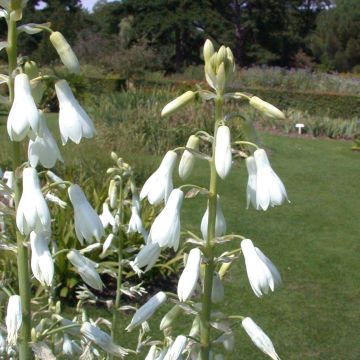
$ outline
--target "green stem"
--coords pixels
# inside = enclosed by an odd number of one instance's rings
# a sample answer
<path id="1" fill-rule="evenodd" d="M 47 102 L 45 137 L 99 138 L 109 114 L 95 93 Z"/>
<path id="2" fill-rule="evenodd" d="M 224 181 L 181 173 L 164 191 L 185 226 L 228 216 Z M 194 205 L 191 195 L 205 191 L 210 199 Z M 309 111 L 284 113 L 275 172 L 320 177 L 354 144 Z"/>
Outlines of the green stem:
<path id="1" fill-rule="evenodd" d="M 210 341 L 210 326 L 211 304 L 211 300 L 213 277 L 215 267 L 214 260 L 214 248 L 215 228 L 216 217 L 217 195 L 217 175 L 215 165 L 216 134 L 219 122 L 222 120 L 223 116 L 222 110 L 223 104 L 223 96 L 219 95 L 215 100 L 215 115 L 214 136 L 214 140 L 212 148 L 212 157 L 209 162 L 210 166 L 210 182 L 208 198 L 209 215 L 208 220 L 208 235 L 206 241 L 206 251 L 207 257 L 205 267 L 204 289 L 202 299 L 202 310 L 200 318 L 200 336 L 201 356 L 201 360 L 208 360 L 211 346 Z"/>
<path id="2" fill-rule="evenodd" d="M 123 202 L 124 191 L 122 182 L 120 183 L 119 200 L 119 204 L 118 213 L 119 219 L 120 225 L 119 223 L 118 238 L 118 270 L 117 283 L 115 303 L 113 309 L 113 314 L 112 331 L 111 333 L 113 342 L 116 343 L 116 339 L 118 334 L 119 329 L 120 317 L 120 311 L 121 289 L 122 283 L 123 261 L 123 231 L 122 227 L 124 219 Z M 110 355 L 110 359 L 114 359 L 114 357 Z"/>
<path id="3" fill-rule="evenodd" d="M 22 308 L 22 325 L 20 329 L 20 333 L 18 345 L 19 347 L 19 360 L 28 360 L 33 358 L 31 349 L 29 345 L 31 338 L 31 308 L 30 304 L 31 298 L 30 290 L 31 288 L 29 270 L 28 248 L 24 244 L 24 238 L 18 230 L 16 231 L 17 245 L 17 260 L 18 276 L 19 294 L 21 298 Z M 14 80 L 13 73 L 17 66 L 17 37 L 16 22 L 10 14 L 8 25 L 8 44 L 7 48 L 8 60 L 9 82 L 9 94 L 10 104 L 12 104 L 14 100 Z M 21 165 L 20 148 L 20 144 L 17 142 L 12 142 L 13 156 L 13 170 L 15 171 Z M 15 209 L 17 210 L 22 191 L 19 179 L 15 176 Z"/>

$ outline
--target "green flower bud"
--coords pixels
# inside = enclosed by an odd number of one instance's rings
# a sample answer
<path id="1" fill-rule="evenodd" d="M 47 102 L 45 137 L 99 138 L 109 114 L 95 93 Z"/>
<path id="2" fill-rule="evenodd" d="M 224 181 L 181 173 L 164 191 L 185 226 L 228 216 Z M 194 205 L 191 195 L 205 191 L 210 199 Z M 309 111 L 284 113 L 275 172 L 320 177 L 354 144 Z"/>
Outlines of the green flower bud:
<path id="1" fill-rule="evenodd" d="M 196 316 L 193 321 L 191 329 L 189 333 L 189 336 L 195 338 L 199 336 L 200 332 L 200 320 L 199 316 Z"/>
<path id="2" fill-rule="evenodd" d="M 45 84 L 40 80 L 35 80 L 37 81 L 31 80 L 39 76 L 39 70 L 35 61 L 27 61 L 24 66 L 24 71 L 28 76 L 30 80 L 31 90 L 32 95 L 37 106 L 40 102 L 45 91 Z"/>
<path id="3" fill-rule="evenodd" d="M 223 92 L 225 88 L 226 82 L 226 76 L 225 67 L 224 63 L 221 63 L 218 69 L 218 71 L 216 75 L 216 79 L 217 89 L 218 90 L 221 92 Z"/>
<path id="4" fill-rule="evenodd" d="M 190 151 L 186 150 L 185 150 L 182 155 L 179 165 L 179 176 L 184 180 L 189 177 L 193 169 L 195 162 L 195 157 Z M 188 140 L 186 146 L 186 147 L 191 149 L 198 150 L 199 148 L 199 144 L 200 140 L 197 136 L 193 135 L 191 135 Z"/>
<path id="5" fill-rule="evenodd" d="M 170 327 L 172 327 L 171 326 L 176 318 L 182 313 L 182 310 L 180 306 L 176 305 L 166 314 L 165 315 L 162 319 L 160 325 L 160 330 L 162 331 Z"/>
<path id="6" fill-rule="evenodd" d="M 70 45 L 61 33 L 56 31 L 50 35 L 50 40 L 57 52 L 61 60 L 68 70 L 72 73 L 80 73 L 80 65 L 78 60 Z"/>
<path id="7" fill-rule="evenodd" d="M 211 41 L 212 40 L 207 39 L 205 42 L 203 49 L 203 54 L 205 63 L 206 63 L 210 60 L 211 56 L 215 53 L 214 47 Z"/>
<path id="8" fill-rule="evenodd" d="M 38 76 L 39 74 L 39 70 L 37 66 L 36 62 L 32 61 L 27 61 L 24 66 L 24 71 L 28 76 L 30 80 Z"/>
<path id="9" fill-rule="evenodd" d="M 259 98 L 255 96 L 254 96 L 250 98 L 249 104 L 253 107 L 261 112 L 266 116 L 271 117 L 269 118 L 281 119 L 281 120 L 285 119 L 285 117 L 284 113 L 270 103 L 266 102 Z"/>
<path id="10" fill-rule="evenodd" d="M 167 116 L 175 112 L 186 105 L 190 102 L 194 100 L 196 93 L 192 91 L 187 91 L 166 105 L 163 109 L 161 113 L 161 116 Z"/>
<path id="11" fill-rule="evenodd" d="M 225 46 L 222 45 L 218 51 L 217 53 L 216 60 L 216 67 L 218 70 L 221 64 L 226 62 L 227 60 L 227 52 Z"/>

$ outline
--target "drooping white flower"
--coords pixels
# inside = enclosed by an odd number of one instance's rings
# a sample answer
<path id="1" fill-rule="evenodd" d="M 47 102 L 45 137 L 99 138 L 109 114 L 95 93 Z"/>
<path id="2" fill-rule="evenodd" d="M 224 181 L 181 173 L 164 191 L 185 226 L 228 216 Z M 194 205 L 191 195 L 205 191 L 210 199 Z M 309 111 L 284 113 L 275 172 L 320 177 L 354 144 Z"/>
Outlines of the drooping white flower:
<path id="1" fill-rule="evenodd" d="M 67 356 L 80 354 L 82 353 L 82 349 L 81 348 L 75 341 L 71 340 L 67 334 L 64 334 L 63 340 L 63 344 L 62 349 L 64 355 L 69 355 Z"/>
<path id="2" fill-rule="evenodd" d="M 15 77 L 14 88 L 14 101 L 10 110 L 7 122 L 7 129 L 9 137 L 13 141 L 21 141 L 26 137 L 30 130 L 30 128 L 37 134 L 39 130 L 39 113 L 34 100 L 31 94 L 31 88 L 29 79 L 26 74 L 19 74 Z"/>
<path id="3" fill-rule="evenodd" d="M 37 280 L 43 285 L 51 286 L 54 273 L 54 262 L 48 247 L 48 234 L 43 232 L 38 234 L 33 231 L 30 233 L 31 255 L 31 268 L 34 275 Z"/>
<path id="4" fill-rule="evenodd" d="M 270 165 L 266 152 L 263 149 L 259 149 L 254 152 L 254 156 L 256 164 L 257 171 L 256 178 L 256 209 L 268 210 L 269 205 L 273 207 L 281 204 L 287 199 L 287 194 L 284 185 L 281 180 L 273 170 Z"/>
<path id="5" fill-rule="evenodd" d="M 222 301 L 224 297 L 224 288 L 221 280 L 218 273 L 216 272 L 214 272 L 213 277 L 213 283 L 212 288 L 211 299 L 212 303 L 218 303 Z"/>
<path id="6" fill-rule="evenodd" d="M 143 305 L 136 311 L 130 323 L 125 330 L 130 331 L 140 325 L 151 317 L 156 310 L 165 302 L 167 298 L 165 293 L 161 291 L 152 297 Z"/>
<path id="7" fill-rule="evenodd" d="M 267 355 L 274 360 L 280 360 L 280 358 L 277 354 L 274 347 L 272 342 L 270 339 L 256 323 L 251 319 L 251 318 L 247 317 L 242 320 L 242 326 L 253 342 L 259 349 Z"/>
<path id="8" fill-rule="evenodd" d="M 146 360 L 156 360 L 157 350 L 156 345 L 152 345 L 150 348 L 148 353 L 145 359 Z"/>
<path id="9" fill-rule="evenodd" d="M 99 243 L 101 237 L 104 235 L 104 228 L 101 221 L 99 217 L 95 211 L 89 203 L 80 187 L 76 184 L 72 184 L 68 189 L 69 197 L 74 208 L 74 215 L 75 231 L 78 239 L 83 246 L 83 239 L 89 243 L 93 242 L 93 238 L 94 236 Z"/>
<path id="10" fill-rule="evenodd" d="M 9 297 L 7 309 L 6 319 L 5 319 L 7 330 L 7 341 L 10 346 L 15 346 L 17 342 L 18 332 L 21 326 L 22 322 L 22 312 L 21 299 L 19 295 L 13 295 Z"/>
<path id="11" fill-rule="evenodd" d="M 257 172 L 255 160 L 253 156 L 248 156 L 245 161 L 248 173 L 248 180 L 246 192 L 247 202 L 247 208 L 249 208 L 250 202 L 254 208 L 257 209 L 256 196 L 257 176 Z"/>
<path id="12" fill-rule="evenodd" d="M 281 277 L 277 269 L 272 263 L 259 249 L 255 247 L 250 239 L 246 239 L 241 241 L 241 248 L 244 256 L 248 278 L 251 286 L 256 296 L 261 297 L 263 294 L 267 294 L 269 290 L 274 291 L 275 287 L 281 283 Z"/>
<path id="13" fill-rule="evenodd" d="M 146 196 L 150 204 L 154 205 L 159 204 L 163 199 L 166 203 L 168 199 L 173 188 L 173 183 L 172 178 L 173 170 L 176 164 L 177 156 L 176 152 L 172 151 L 168 151 L 165 155 L 158 169 L 148 178 L 143 187 L 140 193 L 140 199 L 143 200 Z"/>
<path id="14" fill-rule="evenodd" d="M 197 284 L 200 272 L 201 256 L 201 251 L 197 248 L 193 248 L 189 253 L 186 265 L 181 275 L 178 283 L 177 292 L 179 300 L 183 302 L 187 301 L 193 294 Z"/>
<path id="15" fill-rule="evenodd" d="M 35 168 L 39 163 L 46 168 L 50 168 L 54 167 L 57 160 L 64 162 L 56 142 L 54 138 L 46 125 L 46 121 L 43 116 L 41 111 L 39 117 L 40 124 L 39 129 L 40 129 L 39 133 L 34 140 L 29 139 L 28 151 L 28 155 L 29 161 L 31 166 Z"/>
<path id="16" fill-rule="evenodd" d="M 216 170 L 218 175 L 224 180 L 229 173 L 231 168 L 232 163 L 231 142 L 230 134 L 230 130 L 226 125 L 222 125 L 218 127 L 216 135 L 215 163 Z"/>
<path id="17" fill-rule="evenodd" d="M 99 275 L 96 270 L 96 263 L 90 260 L 84 256 L 80 254 L 77 250 L 71 250 L 67 255 L 67 257 L 81 277 L 86 284 L 97 290 L 101 291 L 104 285 Z"/>
<path id="18" fill-rule="evenodd" d="M 146 269 L 143 271 L 146 272 L 152 268 L 155 264 L 160 255 L 161 250 L 158 244 L 154 244 L 150 243 L 152 244 L 146 244 L 140 251 L 135 258 L 134 261 L 131 261 L 130 264 L 134 270 L 137 274 L 141 274 L 142 272 L 140 269 L 146 266 Z"/>
<path id="19" fill-rule="evenodd" d="M 109 249 L 111 245 L 114 238 L 114 234 L 110 233 L 107 237 L 103 244 L 102 249 L 102 251 L 100 255 L 99 254 L 100 258 L 104 258 L 107 254 L 106 254 L 108 249 Z"/>
<path id="20" fill-rule="evenodd" d="M 1 330 L 0 333 L 0 354 L 1 356 L 4 351 L 5 353 L 6 347 L 6 342 L 3 336 Z"/>
<path id="21" fill-rule="evenodd" d="M 6 180 L 6 184 L 10 189 L 14 191 L 15 189 L 15 179 L 14 172 L 12 171 L 5 171 L 3 175 L 3 180 Z"/>
<path id="22" fill-rule="evenodd" d="M 86 338 L 94 343 L 101 348 L 106 352 L 115 356 L 123 357 L 128 354 L 128 351 L 124 348 L 114 343 L 111 338 L 108 334 L 101 330 L 96 326 L 88 322 L 84 322 L 80 330 L 81 332 Z"/>
<path id="23" fill-rule="evenodd" d="M 67 207 L 67 203 L 63 201 L 57 196 L 54 194 L 50 192 L 49 192 L 45 194 L 45 199 L 59 206 L 64 209 L 65 208 Z"/>
<path id="24" fill-rule="evenodd" d="M 55 83 L 55 88 L 59 103 L 59 125 L 62 141 L 65 145 L 69 138 L 78 145 L 83 137 L 88 138 L 92 138 L 96 132 L 92 121 L 87 114 L 79 104 L 75 98 L 68 84 L 65 80 L 60 80 Z"/>
<path id="25" fill-rule="evenodd" d="M 143 225 L 142 220 L 139 213 L 138 207 L 134 204 L 131 208 L 131 217 L 129 221 L 127 233 L 137 233 L 142 234 L 146 242 L 148 235 Z"/>
<path id="26" fill-rule="evenodd" d="M 177 251 L 179 245 L 180 233 L 180 211 L 184 195 L 180 189 L 174 189 L 171 193 L 167 202 L 164 208 L 156 218 L 151 227 L 150 232 L 148 238 L 148 243 L 157 244 L 161 247 L 173 247 L 174 250 Z"/>
<path id="27" fill-rule="evenodd" d="M 215 226 L 215 237 L 219 237 L 225 234 L 226 232 L 226 222 L 222 209 L 219 194 L 217 197 L 216 215 Z M 207 208 L 202 218 L 201 225 L 201 232 L 204 240 L 207 240 L 208 226 L 209 208 L 207 205 Z"/>
<path id="28" fill-rule="evenodd" d="M 46 173 L 46 174 L 54 184 L 57 184 L 59 188 L 65 189 L 66 187 L 65 183 L 64 185 L 64 180 L 62 179 L 54 173 L 52 171 L 48 170 Z"/>
<path id="29" fill-rule="evenodd" d="M 31 231 L 35 231 L 37 233 L 46 232 L 50 233 L 51 222 L 50 213 L 47 204 L 41 191 L 40 184 L 36 170 L 30 167 L 23 170 L 23 192 L 18 207 L 16 215 L 16 223 L 19 230 L 22 234 L 28 235 Z"/>
<path id="30" fill-rule="evenodd" d="M 165 357 L 164 360 L 179 360 L 182 358 L 181 355 L 185 348 L 187 343 L 187 339 L 184 335 L 181 335 L 177 336 L 174 342 L 171 346 L 167 352 Z"/>
<path id="31" fill-rule="evenodd" d="M 99 216 L 99 217 L 104 228 L 104 229 L 108 227 L 109 225 L 114 226 L 115 224 L 115 219 L 111 212 L 107 203 L 108 202 L 104 202 L 102 208 L 102 212 Z"/>

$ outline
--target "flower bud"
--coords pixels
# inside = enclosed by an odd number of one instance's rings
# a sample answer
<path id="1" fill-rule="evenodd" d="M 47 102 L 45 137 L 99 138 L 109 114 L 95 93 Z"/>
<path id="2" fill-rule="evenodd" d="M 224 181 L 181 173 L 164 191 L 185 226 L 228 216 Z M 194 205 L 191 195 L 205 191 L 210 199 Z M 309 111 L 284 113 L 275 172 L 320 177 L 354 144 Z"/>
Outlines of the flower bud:
<path id="1" fill-rule="evenodd" d="M 27 74 L 30 80 L 31 90 L 32 95 L 36 104 L 39 104 L 41 100 L 45 90 L 45 86 L 44 82 L 39 79 L 40 80 L 33 81 L 33 79 L 39 76 L 39 70 L 37 65 L 36 62 L 32 61 L 27 61 L 24 66 L 24 70 L 25 74 Z"/>
<path id="2" fill-rule="evenodd" d="M 190 151 L 186 150 L 185 150 L 182 155 L 179 165 L 179 176 L 184 180 L 189 177 L 194 167 L 195 162 L 196 158 L 195 157 Z M 199 144 L 200 140 L 197 136 L 193 135 L 191 135 L 188 140 L 186 146 L 186 147 L 191 149 L 198 150 L 199 148 Z"/>
<path id="3" fill-rule="evenodd" d="M 250 98 L 249 104 L 253 107 L 261 112 L 266 116 L 270 117 L 271 118 L 284 120 L 286 118 L 285 117 L 284 113 L 270 103 L 266 102 L 259 98 L 255 96 L 254 96 Z"/>
<path id="4" fill-rule="evenodd" d="M 22 322 L 22 310 L 21 299 L 19 295 L 13 295 L 9 297 L 7 309 L 6 319 L 5 319 L 7 330 L 7 341 L 10 346 L 16 345 L 18 336 L 18 332 L 21 326 Z"/>
<path id="5" fill-rule="evenodd" d="M 192 91 L 187 91 L 166 105 L 163 109 L 161 113 L 161 117 L 167 116 L 175 112 L 186 105 L 193 100 L 194 100 L 196 93 Z"/>
<path id="6" fill-rule="evenodd" d="M 200 317 L 196 315 L 193 321 L 191 329 L 190 328 L 189 336 L 195 338 L 199 336 L 200 332 Z"/>
<path id="7" fill-rule="evenodd" d="M 216 76 L 217 90 L 221 92 L 223 92 L 225 88 L 226 82 L 226 76 L 225 67 L 224 63 L 221 63 L 218 69 Z"/>
<path id="8" fill-rule="evenodd" d="M 230 130 L 226 125 L 222 125 L 218 127 L 216 135 L 215 161 L 216 170 L 221 179 L 225 179 L 228 174 L 229 174 L 232 164 L 231 142 L 230 135 Z"/>
<path id="9" fill-rule="evenodd" d="M 50 40 L 52 44 L 57 52 L 61 60 L 68 70 L 72 73 L 78 74 L 80 71 L 80 65 L 78 60 L 70 45 L 64 37 L 60 32 L 56 31 L 50 35 Z"/>
<path id="10" fill-rule="evenodd" d="M 32 61 L 26 61 L 24 67 L 24 71 L 28 76 L 30 80 L 38 76 L 39 74 L 39 70 L 37 66 L 36 62 Z"/>
<path id="11" fill-rule="evenodd" d="M 177 336 L 174 342 L 171 346 L 167 352 L 165 357 L 164 360 L 170 360 L 181 359 L 182 357 L 181 355 L 186 346 L 187 342 L 187 338 L 183 335 L 178 335 L 180 336 Z"/>
<path id="12" fill-rule="evenodd" d="M 227 53 L 226 49 L 224 45 L 222 45 L 218 51 L 216 55 L 216 68 L 219 69 L 222 63 L 223 64 L 227 59 Z"/>
<path id="13" fill-rule="evenodd" d="M 110 182 L 108 191 L 109 201 L 110 207 L 114 209 L 116 207 L 118 195 L 118 188 L 117 183 L 113 178 Z"/>
<path id="14" fill-rule="evenodd" d="M 207 39 L 205 42 L 203 49 L 203 54 L 205 63 L 209 62 L 209 61 L 211 57 L 214 53 L 215 52 L 213 44 L 211 41 L 212 40 Z"/>
<path id="15" fill-rule="evenodd" d="M 172 325 L 174 321 L 182 312 L 181 306 L 175 305 L 169 312 L 165 314 L 165 315 L 162 319 L 160 325 L 160 330 L 162 331 L 172 326 Z"/>

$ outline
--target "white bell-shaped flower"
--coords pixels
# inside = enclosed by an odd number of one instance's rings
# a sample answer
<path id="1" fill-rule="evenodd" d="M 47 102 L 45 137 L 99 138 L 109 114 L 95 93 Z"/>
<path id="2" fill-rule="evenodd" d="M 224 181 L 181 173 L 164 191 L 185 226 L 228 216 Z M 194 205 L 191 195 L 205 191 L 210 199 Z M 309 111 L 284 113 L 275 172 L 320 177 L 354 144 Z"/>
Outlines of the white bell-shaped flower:
<path id="1" fill-rule="evenodd" d="M 144 322 L 148 320 L 159 307 L 165 302 L 167 298 L 165 293 L 161 291 L 152 297 L 143 305 L 136 311 L 130 323 L 125 330 L 130 331 Z"/>
<path id="2" fill-rule="evenodd" d="M 172 176 L 175 165 L 176 164 L 177 156 L 176 152 L 172 151 L 168 151 L 165 155 L 159 167 L 146 181 L 140 193 L 140 199 L 143 200 L 146 196 L 150 204 L 154 205 L 159 204 L 163 199 L 166 203 L 168 199 L 173 188 L 173 183 Z"/>
<path id="3" fill-rule="evenodd" d="M 101 291 L 104 285 L 99 275 L 96 270 L 97 264 L 89 259 L 82 255 L 76 250 L 71 250 L 67 255 L 68 260 L 72 263 L 78 273 L 85 283 L 95 289 Z"/>
<path id="4" fill-rule="evenodd" d="M 137 255 L 134 260 L 130 262 L 130 264 L 136 273 L 140 275 L 142 273 L 141 268 L 145 267 L 147 268 L 143 271 L 146 272 L 152 268 L 155 264 L 160 255 L 161 250 L 159 245 L 155 243 L 156 244 L 148 244 L 144 246 L 143 247 Z"/>
<path id="5" fill-rule="evenodd" d="M 215 163 L 216 170 L 218 175 L 224 180 L 229 173 L 232 165 L 231 140 L 230 135 L 230 130 L 226 125 L 222 125 L 218 127 L 216 135 Z"/>
<path id="6" fill-rule="evenodd" d="M 156 360 L 157 358 L 157 349 L 156 345 L 152 345 L 149 350 L 149 352 L 148 352 L 146 357 L 145 360 Z"/>
<path id="7" fill-rule="evenodd" d="M 69 355 L 67 356 L 80 354 L 82 353 L 82 349 L 81 348 L 75 341 L 71 340 L 67 334 L 64 334 L 63 341 L 62 351 L 64 355 Z"/>
<path id="8" fill-rule="evenodd" d="M 251 319 L 251 318 L 247 317 L 242 320 L 242 326 L 253 342 L 258 348 L 272 359 L 275 360 L 280 360 L 280 358 L 276 352 L 271 340 L 257 324 Z"/>
<path id="9" fill-rule="evenodd" d="M 82 325 L 80 330 L 83 335 L 106 352 L 113 355 L 121 358 L 128 354 L 128 351 L 124 348 L 114 343 L 111 338 L 108 334 L 101 330 L 96 326 L 88 322 L 84 322 Z"/>
<path id="10" fill-rule="evenodd" d="M 256 177 L 256 209 L 268 210 L 269 205 L 273 207 L 282 204 L 287 198 L 288 200 L 286 190 L 282 181 L 273 170 L 270 165 L 266 152 L 262 149 L 259 149 L 254 152 L 254 157 L 255 159 L 257 172 Z"/>
<path id="11" fill-rule="evenodd" d="M 131 217 L 129 221 L 127 233 L 137 233 L 142 234 L 146 242 L 148 234 L 143 225 L 142 220 L 139 213 L 138 207 L 133 205 L 131 208 Z"/>
<path id="12" fill-rule="evenodd" d="M 40 118 L 40 129 L 39 133 L 42 134 L 36 136 L 35 140 L 29 140 L 28 151 L 28 155 L 29 161 L 31 166 L 35 168 L 39 163 L 46 168 L 50 168 L 54 167 L 57 160 L 64 162 L 60 152 L 57 144 L 54 138 L 46 125 L 46 121 L 40 111 L 39 120 Z"/>
<path id="13" fill-rule="evenodd" d="M 180 301 L 184 302 L 191 298 L 193 294 L 197 284 L 200 272 L 201 256 L 201 251 L 197 248 L 193 248 L 189 253 L 187 260 L 186 265 L 180 277 L 178 284 L 177 291 L 178 297 Z"/>
<path id="14" fill-rule="evenodd" d="M 1 330 L 0 333 L 0 356 L 3 355 L 4 351 L 5 353 L 6 347 L 6 342 L 3 336 Z"/>
<path id="15" fill-rule="evenodd" d="M 264 294 L 267 294 L 269 290 L 274 291 L 275 287 L 281 284 L 281 277 L 278 271 L 271 261 L 257 248 L 255 247 L 250 239 L 246 239 L 241 241 L 241 248 L 244 256 L 247 273 L 250 284 L 256 296 L 260 297 Z"/>
<path id="16" fill-rule="evenodd" d="M 167 352 L 165 358 L 164 356 L 164 360 L 178 360 L 182 359 L 182 353 L 184 350 L 186 346 L 187 342 L 187 338 L 183 335 L 178 335 L 175 340 Z"/>
<path id="17" fill-rule="evenodd" d="M 16 214 L 16 223 L 19 230 L 23 234 L 28 235 L 31 231 L 35 231 L 37 233 L 46 232 L 51 233 L 51 222 L 50 213 L 47 204 L 41 191 L 40 184 L 36 170 L 30 167 L 23 170 L 23 191 Z"/>
<path id="18" fill-rule="evenodd" d="M 104 228 L 104 229 L 108 227 L 110 225 L 113 227 L 115 224 L 115 219 L 108 206 L 107 202 L 104 202 L 102 208 L 102 212 L 99 216 L 99 217 Z"/>
<path id="19" fill-rule="evenodd" d="M 7 122 L 7 129 L 9 137 L 13 141 L 21 141 L 26 137 L 30 130 L 30 127 L 36 135 L 39 130 L 39 113 L 34 100 L 31 94 L 31 88 L 29 79 L 26 74 L 19 74 L 15 77 L 14 86 L 14 101 L 10 110 Z"/>
<path id="20" fill-rule="evenodd" d="M 173 247 L 174 250 L 177 251 L 179 245 L 180 233 L 180 211 L 184 196 L 183 192 L 179 189 L 174 189 L 171 193 L 167 202 L 164 208 L 156 218 L 151 227 L 150 232 L 148 238 L 148 243 L 157 244 L 161 247 Z"/>
<path id="21" fill-rule="evenodd" d="M 52 282 L 54 273 L 54 262 L 48 247 L 48 234 L 43 232 L 38 234 L 34 232 L 30 232 L 31 258 L 31 268 L 34 275 L 37 280 L 43 285 L 50 286 Z"/>
<path id="22" fill-rule="evenodd" d="M 215 226 L 215 237 L 219 237 L 225 234 L 227 226 L 226 227 L 226 222 L 222 209 L 219 194 L 217 197 L 216 215 Z M 201 225 L 201 232 L 204 240 L 207 240 L 208 226 L 209 209 L 208 206 L 202 218 Z"/>
<path id="23" fill-rule="evenodd" d="M 92 138 L 96 132 L 92 121 L 75 98 L 68 84 L 65 80 L 60 80 L 55 83 L 55 88 L 59 103 L 59 125 L 62 142 L 65 145 L 69 138 L 78 145 L 83 137 L 88 138 Z"/>
<path id="24" fill-rule="evenodd" d="M 102 223 L 99 217 L 95 211 L 89 203 L 80 187 L 76 184 L 72 184 L 68 189 L 68 194 L 74 208 L 74 219 L 76 236 L 83 246 L 83 239 L 85 239 L 88 243 L 92 243 L 94 236 L 99 243 L 101 237 L 104 235 L 104 228 Z"/>
<path id="25" fill-rule="evenodd" d="M 245 161 L 248 173 L 248 180 L 246 192 L 247 203 L 247 207 L 248 209 L 251 202 L 252 206 L 256 209 L 257 208 L 256 197 L 257 176 L 257 172 L 255 160 L 253 156 L 248 156 Z"/>
<path id="26" fill-rule="evenodd" d="M 5 319 L 7 330 L 7 341 L 10 346 L 15 346 L 17 342 L 18 332 L 21 326 L 22 322 L 22 310 L 21 299 L 19 295 L 13 295 L 9 297 L 7 309 L 6 319 Z"/>

